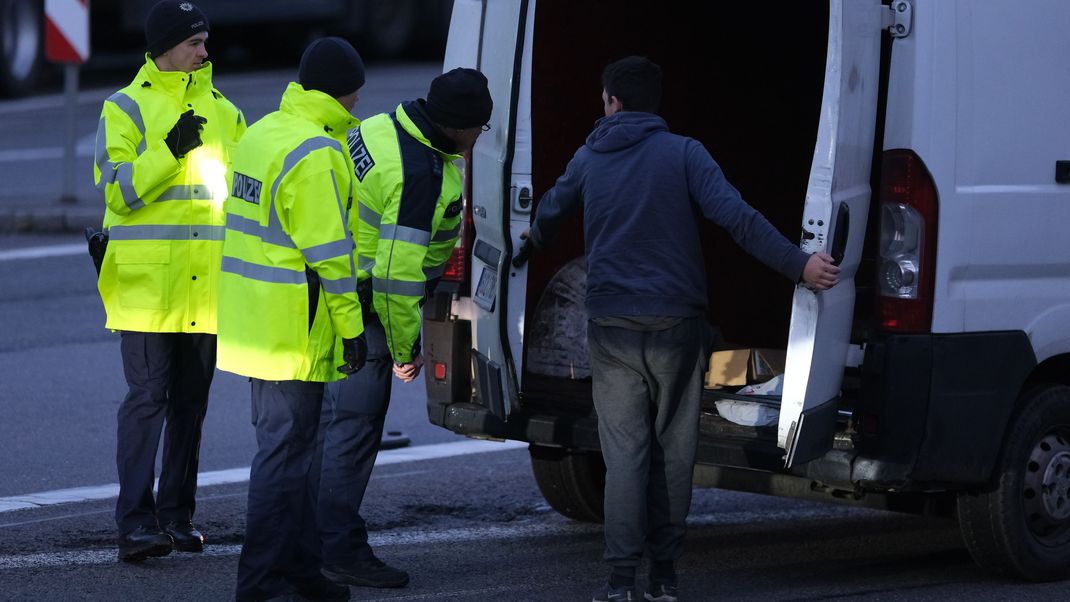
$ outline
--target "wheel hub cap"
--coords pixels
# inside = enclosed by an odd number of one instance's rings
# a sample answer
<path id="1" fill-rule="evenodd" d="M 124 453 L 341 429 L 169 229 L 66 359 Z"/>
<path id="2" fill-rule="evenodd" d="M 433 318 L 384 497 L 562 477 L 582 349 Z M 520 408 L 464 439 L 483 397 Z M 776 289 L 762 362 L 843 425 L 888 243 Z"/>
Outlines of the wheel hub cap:
<path id="1" fill-rule="evenodd" d="M 1032 451 L 1025 475 L 1025 504 L 1030 525 L 1035 529 L 1046 531 L 1063 523 L 1070 518 L 1070 441 L 1060 433 L 1049 433 L 1040 439 Z"/>

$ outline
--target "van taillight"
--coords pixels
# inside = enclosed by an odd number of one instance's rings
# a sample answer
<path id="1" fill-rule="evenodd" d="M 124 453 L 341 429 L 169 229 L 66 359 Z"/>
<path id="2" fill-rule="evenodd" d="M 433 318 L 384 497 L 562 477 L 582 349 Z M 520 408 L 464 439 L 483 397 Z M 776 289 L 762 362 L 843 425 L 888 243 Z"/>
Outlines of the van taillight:
<path id="1" fill-rule="evenodd" d="M 470 252 L 474 229 L 471 201 L 472 186 L 471 175 L 472 163 L 472 154 L 469 150 L 465 155 L 465 168 L 463 178 L 462 220 L 460 233 L 455 247 L 446 263 L 442 278 L 443 280 L 461 283 L 461 294 L 466 294 L 467 288 L 466 284 L 470 270 Z"/>
<path id="2" fill-rule="evenodd" d="M 898 149 L 883 152 L 880 193 L 881 213 L 880 221 L 879 290 L 878 314 L 881 329 L 898 333 L 922 333 L 931 331 L 936 249 L 938 202 L 935 185 L 931 175 L 922 161 L 912 150 Z"/>

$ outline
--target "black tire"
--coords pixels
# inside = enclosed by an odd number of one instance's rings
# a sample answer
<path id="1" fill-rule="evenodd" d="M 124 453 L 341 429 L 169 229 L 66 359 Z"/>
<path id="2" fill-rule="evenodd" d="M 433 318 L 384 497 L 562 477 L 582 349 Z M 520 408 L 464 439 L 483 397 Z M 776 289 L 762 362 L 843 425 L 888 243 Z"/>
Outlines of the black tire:
<path id="1" fill-rule="evenodd" d="M 1023 394 L 1017 414 L 1009 430 L 995 482 L 987 491 L 960 494 L 958 501 L 958 519 L 962 536 L 972 556 L 981 567 L 1007 573 L 1029 581 L 1049 581 L 1070 577 L 1070 386 L 1046 385 Z"/>
<path id="2" fill-rule="evenodd" d="M 43 18 L 42 3 L 37 0 L 0 0 L 0 96 L 10 97 L 23 96 L 31 91 L 36 87 L 43 59 Z"/>
<path id="3" fill-rule="evenodd" d="M 600 453 L 574 451 L 532 444 L 529 449 L 534 476 L 542 495 L 552 508 L 562 515 L 574 520 L 600 523 L 604 521 L 603 504 L 605 485 L 605 465 Z"/>

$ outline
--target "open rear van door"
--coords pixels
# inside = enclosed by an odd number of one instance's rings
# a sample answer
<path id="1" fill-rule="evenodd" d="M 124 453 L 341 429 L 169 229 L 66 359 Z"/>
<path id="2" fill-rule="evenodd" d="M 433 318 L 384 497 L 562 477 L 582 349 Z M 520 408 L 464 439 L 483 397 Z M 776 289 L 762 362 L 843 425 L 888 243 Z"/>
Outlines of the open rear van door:
<path id="1" fill-rule="evenodd" d="M 802 249 L 809 252 L 824 251 L 836 257 L 842 270 L 839 283 L 828 291 L 815 292 L 801 285 L 794 292 L 778 432 L 778 445 L 786 451 L 785 466 L 800 465 L 824 454 L 832 445 L 838 402 L 847 354 L 855 296 L 854 279 L 861 255 L 870 199 L 870 173 L 874 139 L 883 13 L 889 11 L 876 0 L 831 0 L 825 82 L 817 139 L 806 194 L 802 225 Z"/>
<path id="2" fill-rule="evenodd" d="M 530 226 L 531 188 L 530 113 L 530 56 L 525 51 L 525 40 L 530 40 L 532 2 L 525 0 L 455 0 L 444 70 L 460 66 L 477 68 L 487 76 L 494 105 L 489 131 L 481 135 L 471 153 L 466 175 L 471 185 L 470 202 L 476 235 L 471 248 L 472 287 L 473 371 L 477 400 L 503 421 L 517 404 L 519 365 L 522 355 L 526 268 L 512 269 L 510 261 L 520 234 Z"/>

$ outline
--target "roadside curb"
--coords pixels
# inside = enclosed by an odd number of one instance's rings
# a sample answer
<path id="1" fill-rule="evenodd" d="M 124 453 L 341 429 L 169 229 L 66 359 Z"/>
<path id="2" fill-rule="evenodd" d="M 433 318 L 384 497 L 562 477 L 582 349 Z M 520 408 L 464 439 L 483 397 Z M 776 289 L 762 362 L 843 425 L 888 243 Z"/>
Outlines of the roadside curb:
<path id="1" fill-rule="evenodd" d="M 52 233 L 81 232 L 88 226 L 101 229 L 104 211 L 95 208 L 74 206 L 51 206 L 32 209 L 8 209 L 0 208 L 0 234 L 27 233 Z"/>

